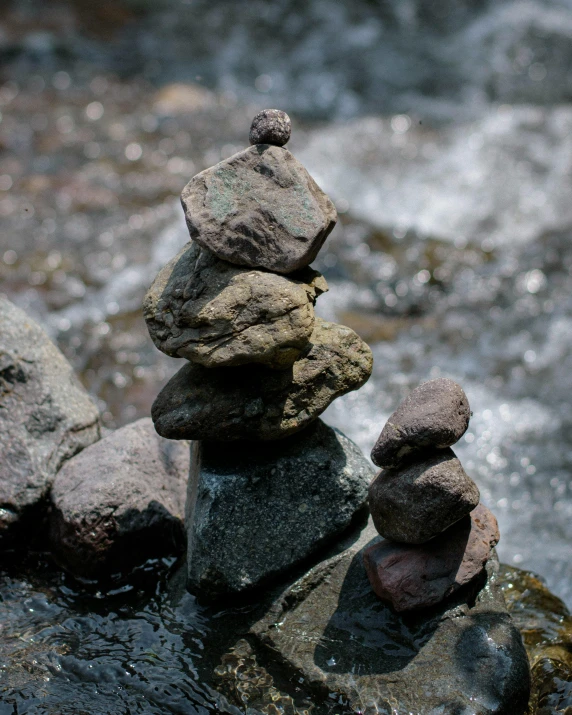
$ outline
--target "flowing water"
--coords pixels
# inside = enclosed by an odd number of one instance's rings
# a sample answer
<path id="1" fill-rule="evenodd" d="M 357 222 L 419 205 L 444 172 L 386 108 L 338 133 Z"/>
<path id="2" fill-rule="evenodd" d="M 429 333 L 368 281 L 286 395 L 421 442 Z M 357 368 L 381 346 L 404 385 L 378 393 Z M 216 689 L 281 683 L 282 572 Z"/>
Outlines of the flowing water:
<path id="1" fill-rule="evenodd" d="M 572 605 L 572 130 L 572 1 L 413 0 L 342 2 L 330 0 L 234 3 L 187 0 L 47 3 L 13 0 L 0 6 L 0 276 L 2 292 L 38 319 L 63 350 L 99 403 L 106 426 L 111 428 L 148 414 L 154 396 L 180 363 L 157 352 L 149 339 L 140 312 L 142 297 L 156 273 L 188 238 L 177 196 L 190 176 L 245 147 L 251 116 L 266 105 L 285 108 L 295 120 L 291 149 L 335 201 L 341 219 L 315 264 L 327 277 L 331 290 L 318 303 L 318 314 L 351 326 L 373 346 L 375 374 L 363 389 L 336 401 L 324 415 L 368 452 L 386 419 L 407 392 L 423 380 L 443 374 L 461 382 L 474 411 L 470 428 L 456 450 L 501 524 L 500 559 L 542 574 L 553 591 Z M 41 586 L 7 569 L 2 594 L 17 634 L 27 601 L 39 620 L 25 626 L 22 644 L 40 626 L 63 664 L 68 640 L 89 631 L 82 668 L 96 652 L 88 653 L 91 638 L 122 642 L 106 598 L 103 616 L 85 596 L 53 592 L 54 571 Z M 177 613 L 162 609 L 159 596 L 121 622 L 141 655 L 132 675 L 121 675 L 108 695 L 84 671 L 68 670 L 86 692 L 98 691 L 101 713 L 135 672 L 144 672 L 152 632 L 202 644 L 200 611 L 194 611 L 185 635 L 176 630 Z M 201 712 L 208 700 L 188 673 L 172 696 L 160 690 L 156 712 Z M 142 686 L 113 712 L 138 712 L 149 692 Z M 182 667 L 175 654 L 163 662 L 164 671 Z M 55 664 L 40 663 L 42 678 Z M 69 713 L 73 711 L 74 687 L 69 688 Z"/>

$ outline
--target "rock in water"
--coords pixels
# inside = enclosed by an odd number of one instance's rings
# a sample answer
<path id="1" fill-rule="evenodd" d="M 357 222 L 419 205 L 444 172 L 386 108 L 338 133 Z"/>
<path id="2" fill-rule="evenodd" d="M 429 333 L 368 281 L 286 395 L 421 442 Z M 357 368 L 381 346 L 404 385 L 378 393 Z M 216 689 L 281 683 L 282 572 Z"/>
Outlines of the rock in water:
<path id="1" fill-rule="evenodd" d="M 266 109 L 258 113 L 254 118 L 251 125 L 249 136 L 250 145 L 261 144 L 268 144 L 278 146 L 284 146 L 290 138 L 291 132 L 291 122 L 289 116 L 283 111 L 276 109 Z"/>
<path id="2" fill-rule="evenodd" d="M 301 433 L 277 443 L 261 444 L 244 444 L 232 449 L 216 443 L 202 443 L 200 460 L 193 460 L 188 502 L 188 572 L 190 589 L 212 594 L 238 592 L 255 586 L 288 569 L 333 539 L 350 524 L 357 511 L 365 507 L 368 485 L 374 471 L 357 446 L 341 433 L 319 420 Z"/>
<path id="3" fill-rule="evenodd" d="M 266 660 L 285 663 L 305 679 L 305 687 L 314 687 L 346 701 L 344 712 L 367 713 L 413 713 L 427 715 L 522 715 L 526 712 L 530 688 L 529 665 L 520 634 L 508 614 L 498 583 L 498 562 L 492 558 L 486 566 L 486 584 L 471 591 L 465 589 L 430 612 L 398 614 L 376 597 L 371 588 L 363 566 L 361 548 L 376 532 L 369 527 L 357 544 L 341 554 L 317 566 L 283 593 L 275 607 L 251 629 Z"/>
<path id="4" fill-rule="evenodd" d="M 140 564 L 150 557 L 176 554 L 182 550 L 185 542 L 183 522 L 187 481 L 189 472 L 189 447 L 187 443 L 165 440 L 157 435 L 148 417 L 116 430 L 63 465 L 56 477 L 52 491 L 51 539 L 54 551 L 61 562 L 75 574 L 86 577 L 105 575 Z"/>
<path id="5" fill-rule="evenodd" d="M 181 199 L 191 238 L 214 253 L 221 259 L 240 265 L 287 274 L 307 266 L 314 260 L 326 238 L 334 226 L 337 216 L 334 205 L 314 181 L 303 166 L 284 148 L 259 143 L 194 176 L 182 192 Z"/>
<path id="6" fill-rule="evenodd" d="M 0 298 L 0 544 L 4 544 L 19 527 L 33 530 L 40 525 L 39 513 L 55 474 L 65 460 L 99 439 L 99 415 L 96 407 L 74 374 L 70 365 L 41 328 L 21 310 L 4 298 Z"/>
<path id="7" fill-rule="evenodd" d="M 470 410 L 468 400 L 462 388 L 455 382 L 447 378 L 440 378 L 423 383 L 412 391 L 396 411 L 391 415 L 371 453 L 372 461 L 380 467 L 390 467 L 397 466 L 413 452 L 429 448 L 444 448 L 455 444 L 465 432 L 469 424 Z"/>
<path id="8" fill-rule="evenodd" d="M 436 536 L 472 511 L 480 501 L 479 489 L 467 474 L 451 448 L 434 452 L 421 461 L 409 462 L 398 468 L 382 470 L 369 487 L 369 500 L 373 521 L 378 531 L 384 538 L 403 543 L 421 544 Z"/>
<path id="9" fill-rule="evenodd" d="M 152 406 L 152 416 L 157 432 L 166 438 L 177 439 L 231 441 L 238 440 L 273 440 L 285 437 L 303 428 L 319 416 L 334 399 L 364 384 L 372 372 L 372 351 L 351 329 L 316 318 L 309 350 L 287 370 L 268 370 L 259 366 L 244 366 L 232 368 L 208 368 L 188 363 L 166 384 Z"/>
<path id="10" fill-rule="evenodd" d="M 181 357 L 208 367 L 217 367 L 256 363 L 279 369 L 289 367 L 308 345 L 314 325 L 314 305 L 316 297 L 327 290 L 326 281 L 320 274 L 308 268 L 292 276 L 287 277 L 267 272 L 242 268 L 221 260 L 207 250 L 190 241 L 159 273 L 145 298 L 144 314 L 151 337 L 158 348 L 172 357 Z"/>
<path id="11" fill-rule="evenodd" d="M 500 537 L 496 518 L 484 505 L 480 504 L 469 515 L 431 541 L 421 545 L 398 544 L 390 541 L 381 541 L 366 548 L 363 553 L 365 566 L 374 592 L 382 599 L 389 602 L 397 612 L 425 608 L 435 605 L 481 574 L 492 552 Z"/>

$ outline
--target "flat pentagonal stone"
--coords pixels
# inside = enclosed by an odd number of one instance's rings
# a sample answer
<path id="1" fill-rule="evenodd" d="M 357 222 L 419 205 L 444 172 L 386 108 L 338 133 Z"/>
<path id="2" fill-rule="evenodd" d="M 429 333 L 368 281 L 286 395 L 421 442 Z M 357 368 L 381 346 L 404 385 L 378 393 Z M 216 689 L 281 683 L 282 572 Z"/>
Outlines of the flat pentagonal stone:
<path id="1" fill-rule="evenodd" d="M 385 540 L 368 546 L 363 553 L 364 563 L 373 590 L 381 599 L 389 602 L 398 612 L 431 607 L 437 604 L 482 573 L 500 537 L 496 518 L 483 504 L 479 504 L 472 512 L 437 537 L 422 545 L 400 544 Z"/>
<path id="2" fill-rule="evenodd" d="M 470 414 L 469 402 L 462 388 L 455 382 L 447 378 L 440 378 L 423 383 L 411 392 L 395 412 L 391 415 L 371 453 L 372 461 L 380 467 L 395 467 L 410 453 L 428 448 L 444 448 L 455 444 L 465 432 L 469 424 Z"/>
<path id="3" fill-rule="evenodd" d="M 437 535 L 471 512 L 478 505 L 480 496 L 477 486 L 467 474 L 451 449 L 447 448 L 433 453 L 421 461 L 410 462 L 398 468 L 382 470 L 369 487 L 369 502 L 373 520 L 377 530 L 384 538 L 403 543 L 422 544 Z"/>
<path id="4" fill-rule="evenodd" d="M 332 202 L 290 152 L 282 147 L 263 144 L 257 144 L 204 171 L 192 178 L 180 195 L 191 238 L 215 253 L 221 259 L 240 265 L 256 268 L 263 268 L 280 273 L 289 273 L 307 266 L 314 260 L 326 238 L 336 223 L 337 214 Z"/>
<path id="5" fill-rule="evenodd" d="M 219 259 L 210 251 L 191 241 L 159 273 L 144 300 L 144 314 L 151 337 L 158 348 L 171 357 L 181 357 L 208 367 L 217 367 L 256 363 L 279 369 L 289 367 L 308 345 L 314 326 L 314 303 L 318 295 L 327 290 L 326 280 L 319 273 L 308 268 L 288 277 L 265 271 L 242 268 Z"/>
<path id="6" fill-rule="evenodd" d="M 185 365 L 165 386 L 152 406 L 152 416 L 157 432 L 162 436 L 173 439 L 214 440 L 224 441 L 243 440 L 275 440 L 296 432 L 318 417 L 334 399 L 361 386 L 370 376 L 373 362 L 371 350 L 352 329 L 316 318 L 309 348 L 290 368 L 278 371 L 250 365 L 228 368 L 208 368 L 192 363 Z"/>

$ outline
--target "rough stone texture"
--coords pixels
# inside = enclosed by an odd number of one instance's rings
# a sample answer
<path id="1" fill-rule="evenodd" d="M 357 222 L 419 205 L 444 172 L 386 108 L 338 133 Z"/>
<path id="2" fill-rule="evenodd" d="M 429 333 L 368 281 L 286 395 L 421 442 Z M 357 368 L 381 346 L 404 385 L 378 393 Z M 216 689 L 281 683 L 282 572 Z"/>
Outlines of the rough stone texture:
<path id="1" fill-rule="evenodd" d="M 40 512 L 55 474 L 64 461 L 99 438 L 99 416 L 96 407 L 74 374 L 70 365 L 41 328 L 21 310 L 0 296 L 0 545 L 4 545 L 24 527 L 28 537 L 42 521 Z"/>
<path id="2" fill-rule="evenodd" d="M 398 614 L 376 597 L 372 590 L 363 566 L 362 548 L 376 533 L 369 527 L 357 543 L 341 554 L 317 566 L 283 593 L 276 606 L 251 629 L 267 661 L 284 663 L 305 679 L 303 687 L 321 690 L 326 701 L 330 692 L 346 701 L 344 712 L 391 715 L 411 713 L 431 715 L 523 715 L 526 710 L 530 686 L 529 665 L 520 635 L 508 614 L 498 583 L 498 561 L 490 558 L 481 581 L 463 589 L 431 611 Z"/>
<path id="3" fill-rule="evenodd" d="M 480 496 L 478 487 L 467 474 L 451 449 L 434 452 L 422 461 L 408 463 L 399 468 L 382 470 L 369 487 L 369 502 L 373 520 L 378 531 L 384 538 L 403 543 L 422 544 L 437 535 L 471 512 L 479 502 Z"/>
<path id="4" fill-rule="evenodd" d="M 289 116 L 281 110 L 275 109 L 266 109 L 258 113 L 254 118 L 251 125 L 249 136 L 250 145 L 261 144 L 275 145 L 280 147 L 285 145 L 290 138 L 291 132 L 291 122 Z"/>
<path id="5" fill-rule="evenodd" d="M 302 165 L 284 148 L 267 145 L 255 145 L 194 176 L 182 192 L 181 198 L 191 238 L 212 251 L 220 258 L 236 264 L 263 268 L 280 273 L 289 273 L 307 266 L 314 260 L 327 236 L 335 225 L 337 215 L 333 204 L 317 185 Z"/>
<path id="6" fill-rule="evenodd" d="M 152 417 L 159 434 L 170 439 L 212 440 L 229 441 L 250 439 L 259 440 L 273 440 L 285 437 L 303 428 L 320 415 L 336 397 L 358 388 L 370 377 L 372 366 L 372 353 L 368 347 L 350 328 L 316 319 L 309 350 L 287 370 L 274 371 L 258 366 L 246 366 L 230 368 L 206 368 L 190 363 L 183 367 L 165 386 L 152 406 Z"/>
<path id="7" fill-rule="evenodd" d="M 189 446 L 185 443 L 166 440 L 157 435 L 149 418 L 144 418 L 114 431 L 64 464 L 55 479 L 52 491 L 51 539 L 54 551 L 60 561 L 74 573 L 87 577 L 106 575 L 141 563 L 153 556 L 163 556 L 178 553 L 184 545 L 184 531 L 183 522 L 189 466 Z"/>
<path id="8" fill-rule="evenodd" d="M 326 281 L 320 274 L 308 268 L 292 276 L 287 277 L 268 272 L 241 268 L 219 259 L 209 251 L 190 241 L 159 273 L 144 300 L 144 314 L 151 337 L 158 348 L 172 357 L 182 357 L 209 367 L 259 363 L 280 369 L 290 366 L 308 345 L 314 324 L 313 306 L 318 295 L 328 290 Z"/>
<path id="9" fill-rule="evenodd" d="M 187 524 L 188 534 L 188 572 L 190 589 L 212 594 L 238 592 L 256 586 L 285 571 L 333 539 L 350 524 L 357 511 L 366 507 L 367 489 L 374 470 L 356 445 L 341 433 L 319 420 L 300 433 L 277 443 L 239 445 L 239 449 L 229 450 L 218 443 L 202 442 L 200 459 L 195 459 L 189 487 Z M 193 443 L 193 449 L 199 449 L 198 443 Z"/>
<path id="10" fill-rule="evenodd" d="M 428 543 L 420 545 L 406 545 L 384 540 L 370 546 L 363 553 L 365 568 L 374 591 L 379 597 L 389 602 L 397 612 L 425 608 L 435 605 L 478 576 L 482 571 L 500 537 L 496 518 L 484 505 L 480 504 L 469 515 Z"/>
<path id="11" fill-rule="evenodd" d="M 444 448 L 455 444 L 465 432 L 468 426 L 470 417 L 470 407 L 465 393 L 458 384 L 447 378 L 440 378 L 423 383 L 411 392 L 386 423 L 371 453 L 372 461 L 380 467 L 395 467 L 414 451 L 418 451 L 427 448 Z"/>

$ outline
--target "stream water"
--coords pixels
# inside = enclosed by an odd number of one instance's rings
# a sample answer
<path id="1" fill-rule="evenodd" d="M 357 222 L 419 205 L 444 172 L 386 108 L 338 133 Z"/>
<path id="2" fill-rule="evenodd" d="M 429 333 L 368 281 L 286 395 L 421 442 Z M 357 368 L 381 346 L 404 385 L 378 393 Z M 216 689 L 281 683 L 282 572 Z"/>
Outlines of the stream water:
<path id="1" fill-rule="evenodd" d="M 157 271 L 188 238 L 177 196 L 191 175 L 245 147 L 251 116 L 266 105 L 287 109 L 295 122 L 290 148 L 337 203 L 340 221 L 314 265 L 327 276 L 331 291 L 319 299 L 318 314 L 351 326 L 371 344 L 375 359 L 374 375 L 363 389 L 336 401 L 324 415 L 368 452 L 385 420 L 406 393 L 420 381 L 443 374 L 461 382 L 474 411 L 470 428 L 456 450 L 501 525 L 500 559 L 542 574 L 553 592 L 572 605 L 572 180 L 572 78 L 572 1 L 365 0 L 346 4 L 330 0 L 233 3 L 181 0 L 84 3 L 13 0 L 0 6 L 0 278 L 2 291 L 46 326 L 101 406 L 105 426 L 112 428 L 148 414 L 154 395 L 180 364 L 154 349 L 141 318 L 141 300 Z M 82 669 L 97 661 L 97 675 L 69 666 L 69 707 L 60 692 L 56 713 L 73 712 L 78 687 L 94 705 L 85 712 L 207 712 L 209 700 L 178 657 L 177 639 L 198 650 L 206 638 L 200 612 L 183 597 L 189 625 L 184 634 L 177 627 L 178 614 L 153 596 L 140 613 L 130 600 L 129 618 L 113 611 L 113 599 L 82 595 L 42 560 L 28 569 L 7 565 L 2 580 L 3 628 L 20 635 L 1 649 L 22 647 L 39 632 L 53 645 L 56 661 L 37 664 L 41 676 L 64 665 L 68 639 L 82 643 Z M 153 640 L 166 632 L 155 676 L 184 668 L 177 693 L 131 686 L 153 659 Z M 106 694 L 102 672 L 128 656 L 115 656 L 129 642 L 139 656 Z M 21 692 L 34 691 L 34 668 L 25 667 Z M 108 664 L 96 654 L 101 643 L 114 654 Z M 0 715 L 14 711 L 1 704 Z"/>

